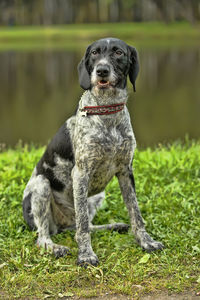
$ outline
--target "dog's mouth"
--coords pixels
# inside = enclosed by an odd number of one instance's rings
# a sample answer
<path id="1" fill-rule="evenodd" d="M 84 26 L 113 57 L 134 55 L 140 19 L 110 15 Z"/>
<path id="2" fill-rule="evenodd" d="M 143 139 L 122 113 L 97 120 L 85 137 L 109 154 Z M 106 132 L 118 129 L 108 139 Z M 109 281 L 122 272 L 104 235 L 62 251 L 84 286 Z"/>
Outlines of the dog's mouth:
<path id="1" fill-rule="evenodd" d="M 108 88 L 110 85 L 110 81 L 106 80 L 101 80 L 97 82 L 97 86 L 100 88 Z"/>

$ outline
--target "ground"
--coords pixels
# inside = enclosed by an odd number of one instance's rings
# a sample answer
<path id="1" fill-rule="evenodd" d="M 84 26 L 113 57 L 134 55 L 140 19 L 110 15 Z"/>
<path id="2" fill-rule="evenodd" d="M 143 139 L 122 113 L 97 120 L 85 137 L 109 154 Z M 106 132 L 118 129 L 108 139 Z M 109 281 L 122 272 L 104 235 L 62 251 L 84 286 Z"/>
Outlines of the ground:
<path id="1" fill-rule="evenodd" d="M 96 267 L 88 266 L 87 270 L 76 265 L 78 251 L 74 232 L 65 232 L 52 237 L 54 242 L 69 246 L 73 255 L 57 259 L 50 253 L 42 249 L 38 249 L 35 244 L 37 236 L 36 232 L 31 232 L 24 222 L 22 212 L 22 196 L 24 188 L 36 163 L 45 149 L 27 146 L 23 147 L 19 146 L 14 150 L 3 150 L 0 154 L 0 286 L 2 299 L 57 299 L 67 297 L 71 299 L 84 299 L 84 297 L 93 297 L 93 299 L 147 299 L 194 299 L 200 299 L 195 294 L 200 291 L 200 277 L 199 266 L 200 256 L 199 235 L 200 213 L 200 142 L 194 142 L 187 140 L 183 143 L 178 142 L 168 146 L 160 146 L 155 149 L 136 150 L 134 164 L 134 169 L 139 206 L 146 223 L 147 230 L 155 239 L 164 243 L 166 249 L 150 253 L 144 252 L 135 242 L 131 231 L 122 234 L 106 231 L 92 233 L 92 241 L 93 247 L 99 258 L 100 264 Z M 123 202 L 116 177 L 109 184 L 106 190 L 106 198 L 94 221 L 98 224 L 117 222 L 129 222 L 128 214 Z"/>

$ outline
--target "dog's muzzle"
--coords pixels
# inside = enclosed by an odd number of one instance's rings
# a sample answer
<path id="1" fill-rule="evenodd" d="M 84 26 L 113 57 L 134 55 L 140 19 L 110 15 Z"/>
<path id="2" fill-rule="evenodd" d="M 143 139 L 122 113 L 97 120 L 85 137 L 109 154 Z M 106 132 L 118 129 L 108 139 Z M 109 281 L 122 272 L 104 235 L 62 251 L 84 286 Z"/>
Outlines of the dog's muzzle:
<path id="1" fill-rule="evenodd" d="M 97 86 L 100 88 L 106 88 L 110 86 L 110 81 L 108 79 L 110 75 L 110 66 L 107 64 L 98 64 L 96 68 L 96 75 L 98 79 L 97 82 Z"/>

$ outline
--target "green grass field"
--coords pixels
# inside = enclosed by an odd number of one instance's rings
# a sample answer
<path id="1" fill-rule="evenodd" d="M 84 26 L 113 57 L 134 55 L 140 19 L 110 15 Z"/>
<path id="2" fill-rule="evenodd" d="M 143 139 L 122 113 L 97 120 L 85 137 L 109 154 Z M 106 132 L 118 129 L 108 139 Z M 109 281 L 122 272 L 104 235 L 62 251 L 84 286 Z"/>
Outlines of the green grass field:
<path id="1" fill-rule="evenodd" d="M 194 142 L 186 141 L 185 144 L 177 143 L 167 147 L 161 146 L 153 150 L 148 149 L 135 152 L 134 169 L 139 206 L 146 223 L 147 231 L 156 239 L 161 241 L 166 245 L 164 250 L 149 254 L 144 252 L 137 246 L 131 233 L 121 234 L 114 232 L 97 232 L 92 234 L 92 241 L 93 247 L 99 258 L 101 264 L 97 267 L 80 268 L 76 265 L 77 253 L 77 245 L 74 239 L 74 232 L 66 232 L 53 237 L 54 242 L 66 245 L 71 248 L 72 255 L 57 259 L 43 249 L 38 249 L 35 244 L 37 232 L 30 232 L 24 222 L 22 215 L 22 193 L 34 167 L 45 148 L 23 147 L 18 146 L 15 150 L 1 151 L 0 157 L 0 298 L 7 299 L 35 297 L 39 299 L 78 295 L 83 296 L 91 296 L 101 294 L 106 292 L 131 295 L 135 300 L 140 295 L 155 291 L 174 291 L 179 292 L 188 289 L 200 290 L 200 272 L 199 268 L 200 252 L 200 142 Z M 115 177 L 107 187 L 105 200 L 95 219 L 95 224 L 100 224 L 112 222 L 128 222 L 128 216 Z"/>
<path id="2" fill-rule="evenodd" d="M 138 44 L 146 44 L 151 45 L 156 43 L 162 46 L 170 45 L 176 45 L 182 43 L 189 45 L 194 42 L 198 41 L 200 37 L 200 24 L 192 25 L 186 22 L 179 22 L 167 24 L 155 22 L 145 23 L 113 23 L 91 24 L 72 24 L 59 26 L 45 27 L 41 26 L 3 27 L 0 28 L 0 50 L 11 49 L 40 49 L 45 46 L 56 48 L 76 49 L 78 45 L 85 47 L 88 43 L 99 38 L 112 36 L 124 39 L 128 42 L 137 41 Z"/>

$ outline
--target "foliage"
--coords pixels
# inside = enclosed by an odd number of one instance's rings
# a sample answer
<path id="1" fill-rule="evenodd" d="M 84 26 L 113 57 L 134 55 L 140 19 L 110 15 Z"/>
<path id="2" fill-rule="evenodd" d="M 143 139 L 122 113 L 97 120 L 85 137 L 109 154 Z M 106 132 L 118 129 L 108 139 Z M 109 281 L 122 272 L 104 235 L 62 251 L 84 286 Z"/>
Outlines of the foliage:
<path id="1" fill-rule="evenodd" d="M 38 249 L 35 245 L 36 233 L 29 231 L 22 217 L 22 193 L 34 167 L 45 148 L 25 147 L 18 146 L 15 150 L 4 150 L 0 155 L 0 278 L 0 294 L 7 297 L 24 299 L 28 297 L 57 297 L 78 295 L 83 296 L 90 296 L 106 292 L 115 293 L 124 293 L 136 297 L 147 292 L 162 289 L 180 291 L 187 288 L 200 288 L 200 277 L 199 270 L 200 248 L 199 237 L 200 227 L 200 142 L 192 142 L 186 141 L 185 144 L 175 143 L 167 147 L 161 146 L 153 150 L 149 149 L 135 152 L 134 171 L 139 205 L 146 224 L 147 231 L 156 239 L 162 241 L 165 245 L 165 249 L 151 254 L 144 253 L 140 247 L 135 243 L 131 233 L 121 234 L 114 232 L 97 232 L 92 234 L 92 241 L 93 247 L 99 258 L 101 264 L 97 267 L 90 267 L 86 269 L 76 266 L 77 246 L 74 240 L 74 232 L 67 232 L 52 237 L 55 242 L 69 246 L 73 255 L 57 259 L 43 249 Z M 101 224 L 112 222 L 128 222 L 128 216 L 122 200 L 116 178 L 114 178 L 107 187 L 105 200 L 95 219 L 95 223 Z"/>
<path id="2" fill-rule="evenodd" d="M 77 23 L 91 23 L 135 21 L 149 21 L 162 20 L 166 22 L 185 20 L 192 22 L 199 21 L 200 19 L 200 12 L 199 8 L 200 0 L 192 0 L 188 1 L 184 0 L 175 0 L 171 1 L 159 0 L 97 0 L 75 0 L 77 1 L 67 0 L 63 1 L 57 0 L 49 0 L 44 2 L 40 1 L 28 0 L 30 1 L 18 0 L 13 1 L 0 1 L 0 24 L 12 27 L 16 25 L 41 25 Z"/>

